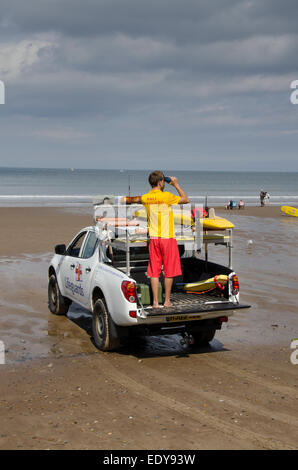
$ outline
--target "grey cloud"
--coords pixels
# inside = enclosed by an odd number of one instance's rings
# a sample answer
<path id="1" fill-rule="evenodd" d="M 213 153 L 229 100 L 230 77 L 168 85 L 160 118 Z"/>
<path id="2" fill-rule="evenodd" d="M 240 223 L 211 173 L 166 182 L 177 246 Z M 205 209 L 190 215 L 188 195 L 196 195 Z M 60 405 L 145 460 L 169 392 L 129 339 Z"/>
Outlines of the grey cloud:
<path id="1" fill-rule="evenodd" d="M 296 69 L 296 63 L 293 59 L 298 48 L 298 35 L 268 36 L 257 36 L 237 41 L 221 41 L 192 45 L 178 45 L 169 41 L 153 39 L 149 37 L 133 38 L 123 35 L 117 35 L 100 38 L 84 39 L 77 40 L 71 39 L 61 40 L 60 46 L 55 51 L 55 60 L 64 64 L 64 66 L 87 71 L 99 72 L 103 70 L 113 72 L 138 71 L 142 70 L 163 69 L 185 72 L 190 75 L 195 75 L 199 73 L 203 76 L 213 72 L 230 75 L 235 72 L 238 74 L 274 72 L 287 71 Z"/>
<path id="2" fill-rule="evenodd" d="M 178 0 L 152 0 L 148 2 L 133 0 L 87 0 L 83 3 L 79 0 L 45 0 L 41 2 L 37 0 L 27 0 L 26 3 L 21 3 L 17 0 L 3 0 L 3 15 L 7 23 L 24 32 L 58 31 L 76 37 L 98 35 L 104 35 L 110 33 L 125 32 L 133 36 L 152 35 L 165 37 L 169 36 L 176 39 L 186 37 L 198 37 L 200 30 L 199 25 L 204 25 L 219 7 L 228 8 L 237 4 L 237 0 L 216 0 L 211 8 L 208 1 L 198 2 L 194 0 L 189 0 L 185 3 Z"/>
<path id="3" fill-rule="evenodd" d="M 297 62 L 298 38 L 297 25 L 298 2 L 290 0 L 281 1 L 275 0 L 187 0 L 153 0 L 149 1 L 133 0 L 25 0 L 2 0 L 2 13 L 0 37 L 0 78 L 6 82 L 7 98 L 5 108 L 6 116 L 20 116 L 29 121 L 27 139 L 71 142 L 78 127 L 83 126 L 80 135 L 86 146 L 89 138 L 96 145 L 109 147 L 120 153 L 127 144 L 133 162 L 135 149 L 146 143 L 147 153 L 159 149 L 166 154 L 185 151 L 191 160 L 198 147 L 208 155 L 236 153 L 243 147 L 248 148 L 253 134 L 261 140 L 259 145 L 265 145 L 266 138 L 274 132 L 282 137 L 295 136 L 295 107 L 289 108 L 290 81 L 298 78 Z"/>
<path id="4" fill-rule="evenodd" d="M 23 2 L 16 0 L 2 0 L 2 9 L 3 21 L 16 31 L 27 33 L 38 33 L 46 31 L 55 31 L 75 37 L 95 36 L 118 33 L 124 33 L 134 37 L 146 36 L 167 38 L 176 42 L 206 42 L 242 38 L 276 32 L 278 34 L 293 33 L 297 31 L 296 21 L 298 10 L 297 2 L 293 0 L 243 0 L 215 0 L 211 2 L 207 0 L 188 0 L 184 3 L 179 0 L 152 0 L 148 2 L 137 0 L 87 0 L 42 0 L 27 0 Z"/>

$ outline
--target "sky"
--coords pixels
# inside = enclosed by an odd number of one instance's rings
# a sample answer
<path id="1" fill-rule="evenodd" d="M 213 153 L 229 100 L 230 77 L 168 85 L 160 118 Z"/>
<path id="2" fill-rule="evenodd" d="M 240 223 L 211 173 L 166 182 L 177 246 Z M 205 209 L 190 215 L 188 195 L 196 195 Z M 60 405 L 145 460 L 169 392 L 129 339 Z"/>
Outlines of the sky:
<path id="1" fill-rule="evenodd" d="M 298 78 L 298 0 L 107 0 L 1 0 L 0 23 L 0 79 L 5 85 L 5 104 L 0 104 L 0 166 L 147 169 L 164 168 L 205 170 L 298 171 L 298 106 L 291 102 L 291 83 Z"/>

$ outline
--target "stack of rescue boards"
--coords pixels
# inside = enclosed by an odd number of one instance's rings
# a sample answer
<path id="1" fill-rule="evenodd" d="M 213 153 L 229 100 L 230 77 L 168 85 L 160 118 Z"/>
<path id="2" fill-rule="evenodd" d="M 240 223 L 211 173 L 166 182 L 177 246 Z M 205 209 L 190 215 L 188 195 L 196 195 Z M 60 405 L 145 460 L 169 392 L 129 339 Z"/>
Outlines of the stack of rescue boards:
<path id="1" fill-rule="evenodd" d="M 216 290 L 220 292 L 224 291 L 225 288 L 228 281 L 228 275 L 218 275 L 198 282 L 185 284 L 181 285 L 181 289 L 188 294 L 202 294 Z M 220 231 L 234 228 L 234 224 L 224 218 L 215 215 L 214 210 L 211 209 L 209 216 L 206 217 L 205 214 L 198 214 L 201 222 L 203 231 Z M 141 209 L 134 212 L 135 218 L 131 220 L 127 218 L 100 217 L 96 218 L 99 222 L 116 227 L 133 226 L 139 226 L 139 220 L 147 220 L 147 214 L 145 209 Z M 174 223 L 186 226 L 194 226 L 195 222 L 195 218 L 193 213 L 189 214 L 177 213 L 173 212 L 174 219 Z"/>
<path id="2" fill-rule="evenodd" d="M 234 228 L 234 226 L 231 222 L 224 218 L 218 216 L 214 216 L 204 217 L 200 218 L 202 225 L 203 230 L 225 230 Z M 190 214 L 178 213 L 173 212 L 174 219 L 174 223 L 183 225 L 188 226 L 192 226 L 194 223 L 194 218 Z M 135 211 L 135 216 L 141 219 L 146 219 L 147 217 L 146 211 L 143 209 Z"/>

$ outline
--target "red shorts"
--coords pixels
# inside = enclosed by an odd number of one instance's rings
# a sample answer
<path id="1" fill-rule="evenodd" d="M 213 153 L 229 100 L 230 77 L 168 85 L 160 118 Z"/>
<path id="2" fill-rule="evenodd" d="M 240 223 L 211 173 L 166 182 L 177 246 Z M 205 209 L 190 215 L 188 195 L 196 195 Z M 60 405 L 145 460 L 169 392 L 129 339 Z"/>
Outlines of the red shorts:
<path id="1" fill-rule="evenodd" d="M 178 276 L 182 274 L 181 270 L 180 257 L 177 242 L 175 238 L 168 239 L 164 238 L 151 238 L 149 244 L 149 255 L 150 255 L 148 267 L 148 277 L 154 277 L 159 278 L 160 276 L 162 266 L 166 278 Z"/>

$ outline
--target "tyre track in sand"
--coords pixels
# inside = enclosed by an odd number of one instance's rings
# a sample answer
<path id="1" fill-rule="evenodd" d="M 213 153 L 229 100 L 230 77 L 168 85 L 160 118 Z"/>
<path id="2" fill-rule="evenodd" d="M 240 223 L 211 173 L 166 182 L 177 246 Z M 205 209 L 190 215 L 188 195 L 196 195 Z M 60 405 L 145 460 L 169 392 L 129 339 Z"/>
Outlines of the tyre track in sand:
<path id="1" fill-rule="evenodd" d="M 232 437 L 240 441 L 247 445 L 248 441 L 258 448 L 268 449 L 292 450 L 296 448 L 276 439 L 271 438 L 260 433 L 243 428 L 235 423 L 230 424 L 222 419 L 200 410 L 192 404 L 191 406 L 176 399 L 168 396 L 156 391 L 145 385 L 140 383 L 134 378 L 129 376 L 112 365 L 112 361 L 102 355 L 101 360 L 101 371 L 113 381 L 125 387 L 135 394 L 151 401 L 154 403 L 197 421 L 202 424 L 209 426 L 219 431 L 225 435 Z"/>
<path id="2" fill-rule="evenodd" d="M 198 390 L 198 387 L 190 384 L 176 376 L 175 377 L 159 371 L 143 364 L 142 368 L 138 369 L 138 372 L 146 376 L 146 378 L 150 377 L 154 377 L 158 380 L 170 385 L 172 387 L 179 387 L 185 391 L 188 391 L 201 397 L 205 400 L 213 400 L 216 404 L 220 400 L 236 409 L 244 409 L 259 416 L 262 416 L 271 420 L 273 415 L 275 419 L 287 425 L 292 426 L 298 429 L 298 419 L 294 416 L 283 413 L 262 408 L 260 405 L 251 404 L 246 400 L 241 399 L 241 401 L 229 397 L 223 393 L 218 393 L 213 391 L 209 391 Z"/>
<path id="3" fill-rule="evenodd" d="M 229 373 L 240 378 L 243 378 L 258 385 L 275 391 L 293 398 L 294 399 L 298 399 L 298 390 L 295 390 L 290 387 L 272 382 L 264 378 L 257 376 L 246 370 L 242 371 L 240 365 L 236 367 L 226 363 L 213 357 L 204 356 L 204 361 L 216 368 Z"/>

